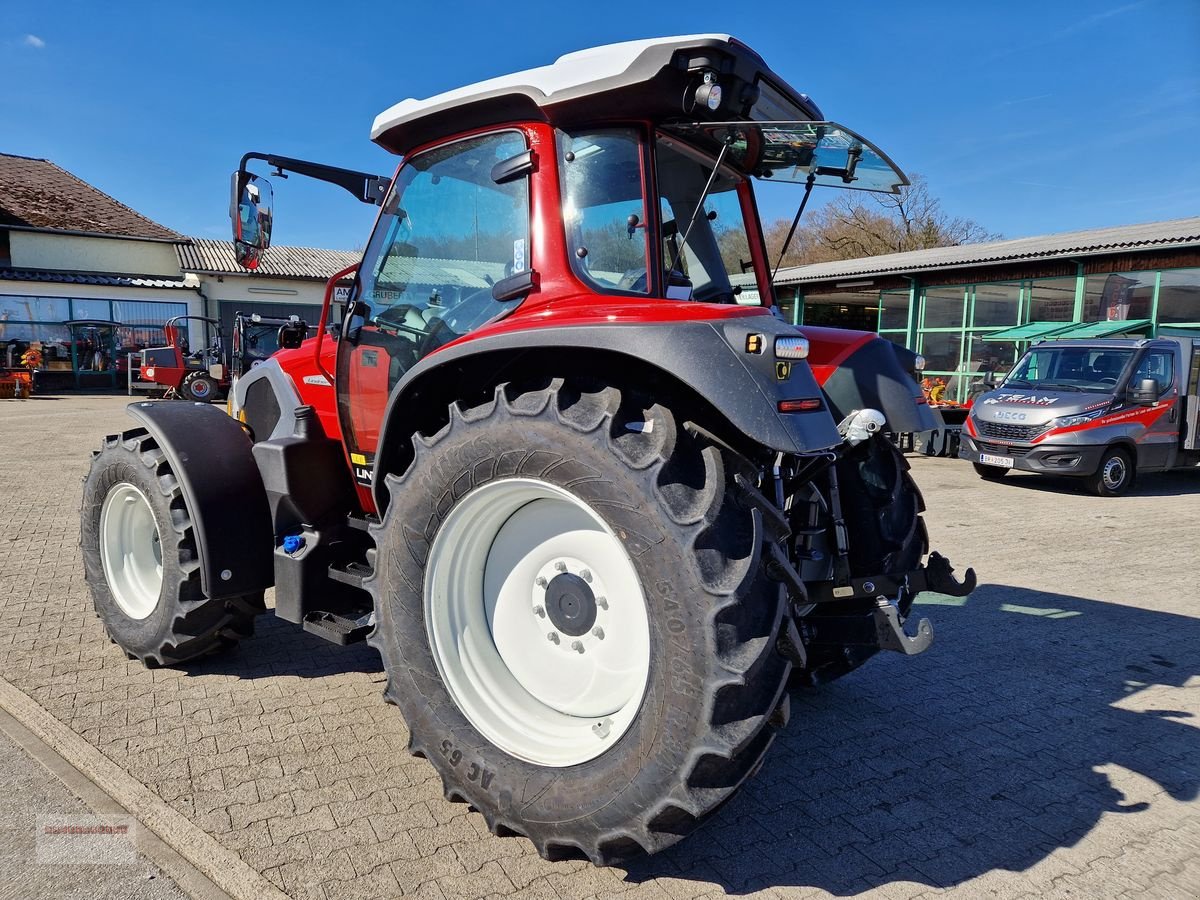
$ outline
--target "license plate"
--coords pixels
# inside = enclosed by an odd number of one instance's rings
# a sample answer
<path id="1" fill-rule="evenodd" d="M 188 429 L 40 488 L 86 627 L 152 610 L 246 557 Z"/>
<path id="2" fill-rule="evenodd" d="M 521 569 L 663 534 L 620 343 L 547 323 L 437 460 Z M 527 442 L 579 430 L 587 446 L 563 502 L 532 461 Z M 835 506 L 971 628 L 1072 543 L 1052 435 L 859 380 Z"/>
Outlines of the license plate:
<path id="1" fill-rule="evenodd" d="M 1012 457 L 1000 456 L 982 453 L 980 455 L 980 462 L 983 464 L 1006 468 L 1012 468 L 1014 465 L 1014 460 Z"/>

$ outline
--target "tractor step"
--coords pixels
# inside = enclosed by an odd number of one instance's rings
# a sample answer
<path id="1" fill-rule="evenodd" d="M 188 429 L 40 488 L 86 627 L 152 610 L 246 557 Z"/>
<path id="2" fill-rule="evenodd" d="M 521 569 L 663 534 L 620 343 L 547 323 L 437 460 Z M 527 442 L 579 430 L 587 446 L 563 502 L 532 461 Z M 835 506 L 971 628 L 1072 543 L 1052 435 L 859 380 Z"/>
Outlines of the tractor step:
<path id="1" fill-rule="evenodd" d="M 363 583 L 373 572 L 372 566 L 357 561 L 348 563 L 341 567 L 330 565 L 328 572 L 330 579 L 363 590 Z"/>
<path id="2" fill-rule="evenodd" d="M 368 613 L 358 618 L 351 618 L 326 611 L 313 611 L 304 616 L 303 629 L 335 644 L 344 646 L 364 640 L 374 627 L 374 613 Z"/>

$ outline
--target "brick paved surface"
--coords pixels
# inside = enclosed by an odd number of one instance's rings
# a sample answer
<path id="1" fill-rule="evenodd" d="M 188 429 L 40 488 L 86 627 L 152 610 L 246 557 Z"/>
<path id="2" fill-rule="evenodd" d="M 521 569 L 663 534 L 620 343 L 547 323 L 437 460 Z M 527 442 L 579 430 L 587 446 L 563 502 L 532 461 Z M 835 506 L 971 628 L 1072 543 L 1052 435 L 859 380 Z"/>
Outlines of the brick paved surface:
<path id="1" fill-rule="evenodd" d="M 480 816 L 444 800 L 431 766 L 407 756 L 405 722 L 380 696 L 383 679 L 378 655 L 362 645 L 340 649 L 269 617 L 234 654 L 178 669 L 147 671 L 110 644 L 91 610 L 77 549 L 80 479 L 101 434 L 126 427 L 122 397 L 0 401 L 0 673 L 294 897 L 559 897 L 688 898 L 729 895 L 915 897 L 939 892 L 972 897 L 1200 896 L 1200 502 L 1200 472 L 1146 478 L 1137 495 L 1110 501 L 1084 496 L 1070 483 L 1015 476 L 1006 483 L 983 484 L 959 461 L 916 459 L 913 467 L 928 499 L 932 545 L 979 570 L 981 586 L 969 600 L 923 604 L 938 634 L 933 650 L 913 660 L 885 654 L 842 682 L 794 696 L 792 720 L 758 777 L 708 827 L 675 850 L 626 870 L 542 862 L 523 840 L 490 837 Z"/>

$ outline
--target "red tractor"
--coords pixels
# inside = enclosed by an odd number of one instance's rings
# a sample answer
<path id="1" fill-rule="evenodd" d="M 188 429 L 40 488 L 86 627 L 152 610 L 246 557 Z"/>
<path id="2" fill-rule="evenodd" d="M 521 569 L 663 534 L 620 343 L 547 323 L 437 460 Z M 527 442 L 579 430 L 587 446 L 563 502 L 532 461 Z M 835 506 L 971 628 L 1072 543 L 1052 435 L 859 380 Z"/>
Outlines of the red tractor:
<path id="1" fill-rule="evenodd" d="M 140 380 L 162 385 L 166 390 L 164 396 L 200 402 L 209 402 L 223 397 L 229 386 L 229 373 L 225 358 L 217 320 L 199 316 L 177 316 L 168 320 L 164 327 L 167 346 L 141 350 Z M 189 323 L 197 321 L 204 337 L 203 346 L 194 351 L 190 349 Z"/>
<path id="2" fill-rule="evenodd" d="M 340 328 L 277 354 L 239 379 L 230 401 L 236 419 L 206 405 L 137 402 L 128 408 L 138 427 L 105 440 L 86 481 L 81 540 L 95 607 L 117 644 L 149 665 L 169 665 L 230 647 L 248 634 L 273 585 L 275 614 L 339 644 L 365 639 L 381 653 L 388 679 L 385 695 L 406 717 L 412 750 L 439 770 L 448 799 L 471 803 L 497 835 L 526 835 L 547 859 L 579 854 L 606 865 L 671 846 L 717 810 L 757 768 L 789 710 L 789 684 L 839 678 L 882 649 L 918 654 L 933 638 L 923 619 L 912 636 L 903 627 L 918 592 L 969 593 L 975 574 L 956 581 L 947 559 L 929 551 L 920 494 L 886 433 L 926 431 L 933 423 L 906 352 L 872 334 L 789 326 L 774 313 L 771 270 L 754 201 L 753 179 L 872 190 L 895 191 L 906 179 L 871 143 L 833 122 L 732 37 L 702 35 L 625 43 L 567 55 L 552 65 L 392 107 L 375 119 L 372 139 L 404 160 L 388 178 L 273 155 L 247 154 L 234 178 L 234 232 L 244 264 L 253 268 L 271 233 L 270 184 L 245 168 L 252 160 L 340 185 L 381 210 L 360 264 L 328 282 L 325 312 L 339 277 L 355 277 Z M 751 269 L 761 301 L 747 302 L 730 275 Z"/>

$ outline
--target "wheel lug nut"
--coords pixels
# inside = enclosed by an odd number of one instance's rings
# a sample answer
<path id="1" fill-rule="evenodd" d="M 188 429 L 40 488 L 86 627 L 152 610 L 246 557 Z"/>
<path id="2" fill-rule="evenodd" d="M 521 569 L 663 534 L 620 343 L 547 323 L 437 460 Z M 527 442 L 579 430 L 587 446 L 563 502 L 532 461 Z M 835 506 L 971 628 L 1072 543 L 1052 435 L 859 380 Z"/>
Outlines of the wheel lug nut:
<path id="1" fill-rule="evenodd" d="M 592 629 L 591 634 L 598 639 L 603 640 L 605 636 L 605 634 L 602 628 L 597 626 Z"/>
<path id="2" fill-rule="evenodd" d="M 563 561 L 557 561 L 554 565 L 555 570 L 562 573 L 567 571 L 567 564 Z"/>
<path id="3" fill-rule="evenodd" d="M 560 641 L 559 635 L 553 631 L 547 634 L 547 639 L 554 644 L 558 644 Z"/>
<path id="4" fill-rule="evenodd" d="M 539 576 L 535 580 L 535 584 L 537 587 L 544 588 L 546 587 L 548 582 L 545 577 Z"/>
<path id="5" fill-rule="evenodd" d="M 544 607 L 540 605 L 536 605 L 533 608 L 533 613 L 539 617 L 545 617 L 546 613 Z"/>
<path id="6" fill-rule="evenodd" d="M 609 608 L 609 604 L 605 596 L 601 596 L 596 597 L 596 602 L 599 607 L 606 610 Z"/>
<path id="7" fill-rule="evenodd" d="M 592 573 L 588 569 L 584 569 L 580 572 L 580 576 L 583 581 L 590 583 L 593 579 Z"/>
<path id="8" fill-rule="evenodd" d="M 577 640 L 572 642 L 571 647 L 572 649 L 581 654 L 585 652 L 585 649 L 581 641 Z"/>

